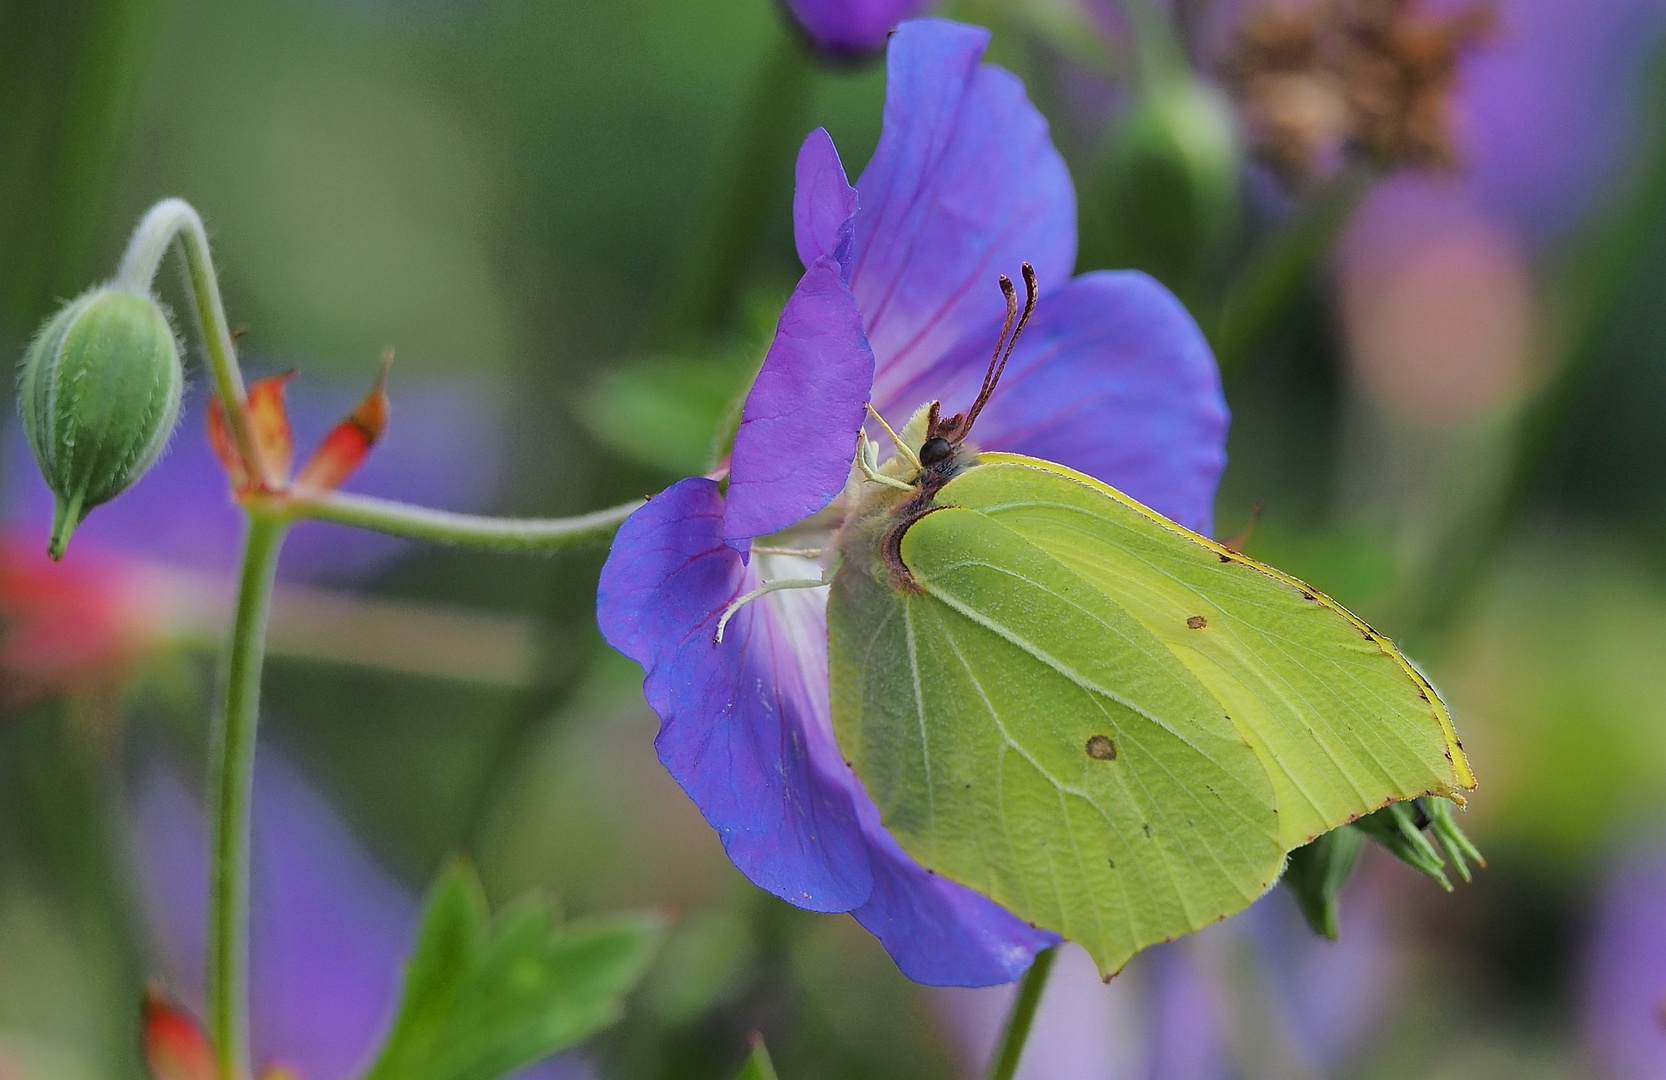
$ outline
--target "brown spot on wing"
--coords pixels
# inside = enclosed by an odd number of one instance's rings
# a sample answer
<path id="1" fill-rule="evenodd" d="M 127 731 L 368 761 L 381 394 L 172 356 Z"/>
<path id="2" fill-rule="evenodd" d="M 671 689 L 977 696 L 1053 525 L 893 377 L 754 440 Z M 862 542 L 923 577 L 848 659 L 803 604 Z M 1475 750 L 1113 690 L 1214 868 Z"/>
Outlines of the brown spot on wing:
<path id="1" fill-rule="evenodd" d="M 1114 761 L 1117 757 L 1117 750 L 1113 740 L 1108 736 L 1101 734 L 1095 734 L 1088 739 L 1085 745 L 1085 751 L 1090 758 L 1103 761 Z"/>

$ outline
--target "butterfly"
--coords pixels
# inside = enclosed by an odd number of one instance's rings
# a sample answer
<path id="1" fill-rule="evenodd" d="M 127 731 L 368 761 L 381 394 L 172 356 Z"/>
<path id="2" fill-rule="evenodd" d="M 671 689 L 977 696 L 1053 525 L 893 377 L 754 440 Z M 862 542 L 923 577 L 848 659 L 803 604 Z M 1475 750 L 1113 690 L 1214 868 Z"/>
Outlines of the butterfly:
<path id="1" fill-rule="evenodd" d="M 1291 850 L 1394 802 L 1435 795 L 1458 802 L 1476 783 L 1447 707 L 1425 677 L 1381 634 L 1313 587 L 1172 521 L 1091 476 L 1042 460 L 1008 453 L 978 453 L 968 438 L 1035 303 L 1034 273 L 1025 265 L 1027 300 L 1019 318 L 1014 285 L 1003 276 L 1008 318 L 978 399 L 966 413 L 944 418 L 933 402 L 892 437 L 898 454 L 883 466 L 865 435 L 858 453 L 865 491 L 840 533 L 841 557 L 828 600 L 830 686 L 834 734 L 896 840 L 925 868 L 990 896 L 1025 920 L 1082 944 L 1108 976 L 1143 947 L 1202 928 L 1245 907 L 1276 883 Z"/>

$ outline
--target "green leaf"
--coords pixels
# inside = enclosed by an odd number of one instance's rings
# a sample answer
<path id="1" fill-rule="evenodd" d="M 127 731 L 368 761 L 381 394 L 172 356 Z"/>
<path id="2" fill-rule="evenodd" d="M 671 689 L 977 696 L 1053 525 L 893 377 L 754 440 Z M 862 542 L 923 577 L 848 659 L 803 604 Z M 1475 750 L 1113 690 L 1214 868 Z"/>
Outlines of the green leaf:
<path id="1" fill-rule="evenodd" d="M 748 385 L 748 377 L 757 361 L 744 352 L 732 355 L 715 353 L 701 358 L 677 357 L 652 358 L 605 373 L 588 392 L 580 417 L 592 434 L 621 456 L 679 475 L 701 474 L 711 467 L 729 414 Z"/>
<path id="2" fill-rule="evenodd" d="M 1024 919 L 1078 941 L 1109 974 L 1147 945 L 1201 928 L 1246 906 L 1276 881 L 1288 852 L 1385 804 L 1429 794 L 1455 797 L 1475 783 L 1443 702 L 1389 641 L 1316 590 L 1181 527 L 1087 476 L 1035 459 L 987 453 L 936 492 L 934 512 L 909 520 L 895 516 L 907 494 L 875 495 L 853 514 L 828 609 L 833 717 L 838 741 L 900 844 L 927 868 L 988 895 Z M 900 580 L 882 555 L 889 543 L 913 580 Z"/>
<path id="3" fill-rule="evenodd" d="M 365 1080 L 492 1080 L 574 1045 L 623 1016 L 623 999 L 638 982 L 663 932 L 661 920 L 651 915 L 631 914 L 595 917 L 561 925 L 544 902 L 531 898 L 511 905 L 493 925 L 479 880 L 468 864 L 456 860 L 442 872 L 427 902 L 394 1028 Z"/>
<path id="4" fill-rule="evenodd" d="M 1314 932 L 1334 941 L 1339 935 L 1338 897 L 1357 863 L 1365 838 L 1365 834 L 1350 825 L 1332 830 L 1290 853 L 1282 881 L 1294 896 L 1308 924 Z"/>
<path id="5" fill-rule="evenodd" d="M 777 1075 L 761 1036 L 754 1034 L 752 1038 L 752 1050 L 735 1080 L 777 1080 Z"/>

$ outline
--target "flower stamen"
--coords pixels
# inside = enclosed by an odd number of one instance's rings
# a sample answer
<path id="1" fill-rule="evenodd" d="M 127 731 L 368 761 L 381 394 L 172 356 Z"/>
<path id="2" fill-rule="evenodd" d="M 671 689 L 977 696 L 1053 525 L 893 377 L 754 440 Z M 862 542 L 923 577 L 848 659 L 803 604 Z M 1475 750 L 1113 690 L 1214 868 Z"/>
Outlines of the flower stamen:
<path id="1" fill-rule="evenodd" d="M 763 584 L 738 598 L 727 607 L 721 615 L 714 635 L 714 645 L 722 643 L 727 624 L 738 611 L 745 605 L 772 592 L 794 589 L 816 588 L 830 585 L 832 580 L 832 572 L 828 571 L 821 579 L 781 579 Z"/>

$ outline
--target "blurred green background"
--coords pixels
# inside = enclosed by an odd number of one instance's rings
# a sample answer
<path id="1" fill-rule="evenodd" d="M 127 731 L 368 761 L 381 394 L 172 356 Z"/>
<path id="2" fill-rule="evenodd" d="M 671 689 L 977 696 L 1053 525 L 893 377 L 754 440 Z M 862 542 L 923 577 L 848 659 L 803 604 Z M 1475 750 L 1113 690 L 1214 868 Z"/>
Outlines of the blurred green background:
<path id="1" fill-rule="evenodd" d="M 614 504 L 701 468 L 715 426 L 754 363 L 797 270 L 790 237 L 791 155 L 802 132 L 826 125 L 854 176 L 879 137 L 882 64 L 816 65 L 769 0 L 166 0 L 0 0 L 0 352 L 15 356 L 56 302 L 108 274 L 143 208 L 169 194 L 190 199 L 210 226 L 230 313 L 251 367 L 359 386 L 387 344 L 399 349 L 394 384 L 462 378 L 493 402 L 503 450 L 492 510 L 559 515 Z M 1606 874 L 1631 851 L 1666 838 L 1666 211 L 1660 56 L 1614 92 L 1631 101 L 1628 141 L 1578 214 L 1488 263 L 1390 261 L 1388 286 L 1331 231 L 1302 259 L 1251 341 L 1222 354 L 1234 426 L 1218 517 L 1225 535 L 1260 513 L 1247 550 L 1325 588 L 1406 645 L 1449 695 L 1482 784 L 1464 821 L 1491 865 L 1451 897 L 1392 865 L 1369 875 L 1391 909 L 1393 952 L 1405 970 L 1336 1076 L 1604 1076 L 1583 1032 L 1589 940 Z M 655 759 L 636 669 L 603 647 L 592 620 L 598 552 L 535 560 L 415 550 L 333 599 L 433 617 L 411 634 L 494 634 L 531 657 L 518 667 L 421 673 L 350 650 L 279 648 L 268 666 L 265 741 L 327 799 L 373 860 L 414 895 L 453 850 L 476 859 L 495 903 L 543 888 L 576 913 L 643 905 L 675 913 L 679 926 L 623 1025 L 589 1048 L 590 1067 L 617 1077 L 728 1077 L 762 1029 L 783 1078 L 961 1076 L 974 1066 L 950 997 L 908 984 L 852 920 L 792 910 L 748 886 Z M 132 789 L 157 760 L 199 777 L 214 650 L 188 633 L 145 656 L 117 693 L 37 699 L 0 717 L 0 1079 L 139 1075 L 134 1002 L 157 962 L 129 842 Z M 1082 267 L 1140 264 L 1175 286 L 1213 333 L 1232 288 L 1306 211 L 1270 178 L 1227 161 L 1225 217 L 1205 219 L 1216 181 L 1183 207 L 1104 141 L 1127 130 L 1129 53 L 1091 4 L 992 2 L 954 8 L 995 28 L 994 58 L 1024 74 L 1078 177 L 1084 229 Z M 1483 389 L 1410 362 L 1446 346 L 1410 336 L 1450 314 L 1418 304 L 1423 279 L 1505 320 L 1454 346 Z M 714 230 L 714 192 L 746 184 L 746 227 Z M 766 77 L 797 89 L 761 112 L 752 90 Z M 779 147 L 742 136 L 766 121 L 783 132 Z M 769 169 L 733 173 L 743 148 Z M 1071 37 L 1101 25 L 1111 45 Z"/>

